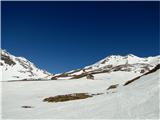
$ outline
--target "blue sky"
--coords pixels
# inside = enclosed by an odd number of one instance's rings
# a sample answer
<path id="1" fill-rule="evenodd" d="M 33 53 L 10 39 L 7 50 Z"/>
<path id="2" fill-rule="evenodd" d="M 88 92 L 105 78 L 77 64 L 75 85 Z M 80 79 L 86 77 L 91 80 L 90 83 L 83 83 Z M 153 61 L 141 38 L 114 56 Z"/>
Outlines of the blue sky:
<path id="1" fill-rule="evenodd" d="M 2 16 L 1 20 L 2 24 L 2 48 L 17 56 L 22 56 L 28 59 L 41 68 L 45 69 L 50 72 L 55 73 L 63 72 L 83 67 L 91 64 L 109 55 L 116 54 L 125 55 L 131 53 L 142 57 L 158 55 L 159 53 L 158 49 L 159 37 L 159 25 L 158 6 L 159 2 L 97 2 L 32 2 L 34 1 L 28 2 L 21 1 L 17 2 L 6 2 L 2 1 Z"/>

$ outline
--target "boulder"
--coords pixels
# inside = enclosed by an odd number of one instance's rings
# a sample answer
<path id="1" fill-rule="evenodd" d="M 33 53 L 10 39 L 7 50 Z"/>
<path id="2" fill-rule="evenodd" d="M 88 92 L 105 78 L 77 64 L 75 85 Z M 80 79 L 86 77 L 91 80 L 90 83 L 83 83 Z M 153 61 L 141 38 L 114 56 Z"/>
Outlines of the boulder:
<path id="1" fill-rule="evenodd" d="M 53 80 L 57 80 L 57 77 L 54 76 L 50 79 Z"/>
<path id="2" fill-rule="evenodd" d="M 92 74 L 89 74 L 85 77 L 88 79 L 90 79 L 94 80 L 94 76 Z"/>

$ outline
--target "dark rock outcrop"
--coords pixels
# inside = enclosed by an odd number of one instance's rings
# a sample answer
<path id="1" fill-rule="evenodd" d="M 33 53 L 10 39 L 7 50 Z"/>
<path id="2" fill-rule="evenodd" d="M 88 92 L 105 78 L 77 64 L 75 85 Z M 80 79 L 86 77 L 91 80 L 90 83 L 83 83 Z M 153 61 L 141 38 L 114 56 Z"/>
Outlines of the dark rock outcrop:
<path id="1" fill-rule="evenodd" d="M 85 77 L 88 79 L 90 79 L 94 80 L 94 76 L 92 74 L 89 74 Z"/>
<path id="2" fill-rule="evenodd" d="M 112 85 L 107 88 L 107 90 L 113 89 L 117 88 L 119 84 L 114 84 L 116 85 Z"/>
<path id="3" fill-rule="evenodd" d="M 16 64 L 9 56 L 3 55 L 1 53 L 1 60 L 3 60 L 6 64 L 11 65 L 15 65 Z"/>

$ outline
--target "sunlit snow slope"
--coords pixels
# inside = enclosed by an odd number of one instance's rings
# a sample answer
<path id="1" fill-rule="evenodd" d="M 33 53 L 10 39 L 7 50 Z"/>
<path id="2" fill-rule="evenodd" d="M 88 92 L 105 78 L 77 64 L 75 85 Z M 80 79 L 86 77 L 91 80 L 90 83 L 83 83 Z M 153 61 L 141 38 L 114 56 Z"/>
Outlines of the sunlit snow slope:
<path id="1" fill-rule="evenodd" d="M 127 73 L 129 72 L 133 74 L 143 74 L 147 72 L 153 68 L 159 63 L 160 57 L 160 56 L 151 57 L 143 58 L 135 56 L 135 55 L 130 54 L 125 56 L 116 55 L 112 55 L 105 58 L 99 61 L 92 65 L 87 66 L 81 69 L 73 70 L 65 73 L 54 75 L 52 79 L 72 79 L 85 77 L 89 74 L 96 76 L 96 74 L 103 73 L 111 73 L 120 72 Z"/>
<path id="2" fill-rule="evenodd" d="M 38 68 L 32 63 L 26 59 L 22 57 L 16 57 L 12 55 L 6 51 L 4 50 L 0 50 L 1 56 L 0 64 L 0 68 L 2 76 L 2 80 L 1 81 L 11 80 L 15 80 L 30 79 L 35 79 L 48 78 L 46 77 L 51 75 L 51 74 L 45 71 Z"/>
<path id="3" fill-rule="evenodd" d="M 160 70 L 157 70 L 149 74 L 144 75 L 131 83 L 125 86 L 124 85 L 126 82 L 131 80 L 135 77 L 125 74 L 120 73 L 122 72 L 116 73 L 111 73 L 113 74 L 107 73 L 98 75 L 96 80 L 88 80 L 85 78 L 69 80 L 39 81 L 10 82 L 3 82 L 2 85 L 3 89 L 2 90 L 3 95 L 2 104 L 2 118 L 8 118 L 12 119 L 17 118 L 21 119 L 26 118 L 30 119 L 33 118 L 48 118 L 52 119 L 54 118 L 71 119 L 78 118 L 76 119 L 88 118 L 99 119 L 103 118 L 104 119 L 111 119 L 115 118 L 122 119 L 132 119 L 137 118 L 150 119 L 148 118 L 155 119 L 159 119 L 159 74 Z M 69 102 L 51 103 L 43 102 L 43 99 L 50 96 L 70 94 L 71 93 L 83 93 L 81 92 L 90 93 L 104 93 L 104 94 L 81 100 L 67 101 Z M 118 88 L 107 90 L 108 87 L 115 84 L 119 84 Z M 32 106 L 32 108 L 21 108 L 26 105 L 27 106 Z"/>

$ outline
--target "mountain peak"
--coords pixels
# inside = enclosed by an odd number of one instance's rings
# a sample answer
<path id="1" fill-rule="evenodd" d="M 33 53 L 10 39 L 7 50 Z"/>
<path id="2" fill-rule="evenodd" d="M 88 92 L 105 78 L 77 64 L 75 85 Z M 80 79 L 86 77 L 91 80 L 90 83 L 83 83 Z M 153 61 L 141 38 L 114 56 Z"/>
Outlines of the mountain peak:
<path id="1" fill-rule="evenodd" d="M 51 75 L 51 74 L 47 72 L 44 70 L 40 69 L 37 67 L 31 62 L 25 58 L 23 57 L 17 57 L 13 55 L 12 55 L 8 52 L 5 50 L 0 49 L 1 58 L 0 63 L 0 68 L 2 69 L 3 75 L 3 80 L 11 80 L 28 79 L 39 79 L 44 78 L 48 79 L 46 78 Z"/>
<path id="2" fill-rule="evenodd" d="M 133 54 L 129 54 L 125 56 L 132 57 L 138 57 Z"/>
<path id="3" fill-rule="evenodd" d="M 114 54 L 116 55 L 110 55 L 105 58 L 105 59 L 116 58 L 114 59 L 123 58 L 130 58 L 128 57 L 133 58 L 141 58 L 133 54 L 128 54 L 124 56 L 122 55 L 120 55 L 116 54 L 118 55 Z"/>

